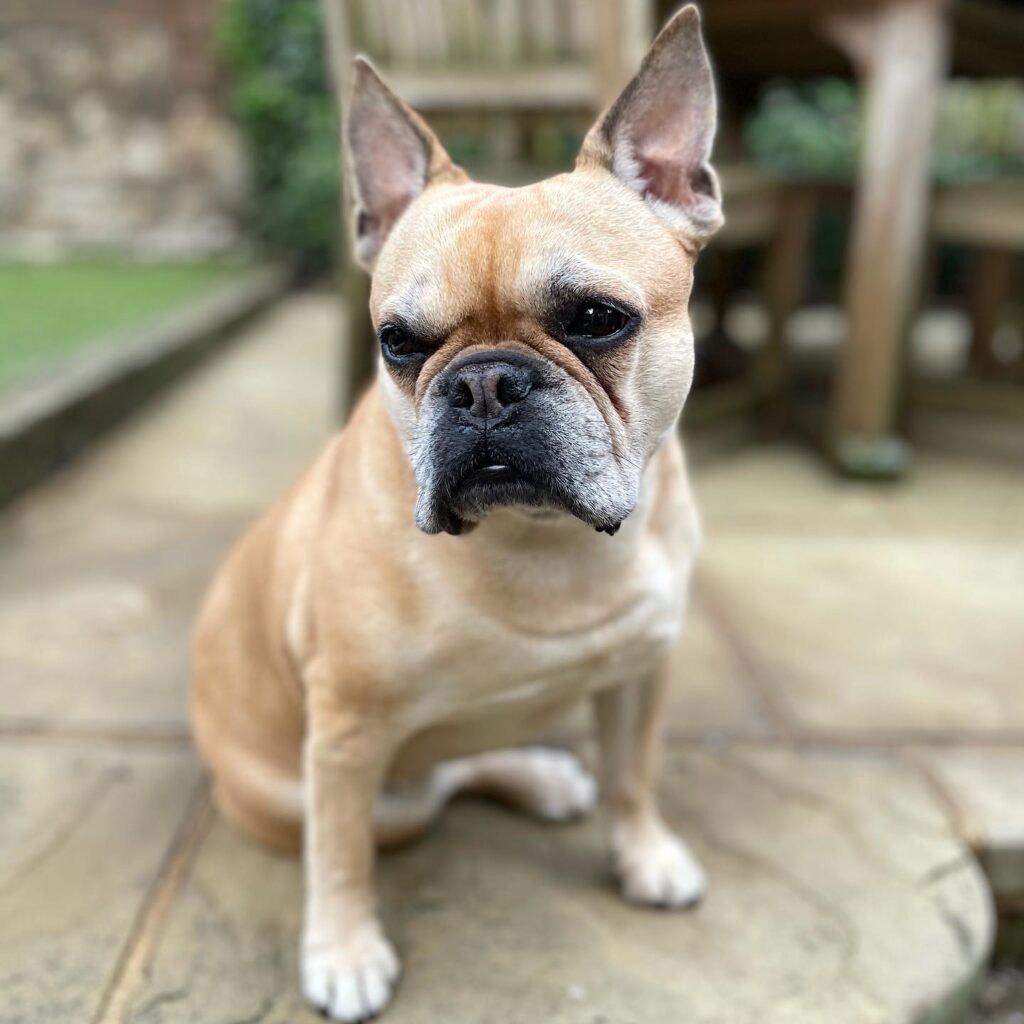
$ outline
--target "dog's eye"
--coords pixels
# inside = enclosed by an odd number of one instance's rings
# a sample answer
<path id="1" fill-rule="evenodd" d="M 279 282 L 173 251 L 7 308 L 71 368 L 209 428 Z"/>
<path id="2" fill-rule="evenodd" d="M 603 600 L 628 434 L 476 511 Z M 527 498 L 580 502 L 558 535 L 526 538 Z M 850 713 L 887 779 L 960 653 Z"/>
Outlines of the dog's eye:
<path id="1" fill-rule="evenodd" d="M 383 354 L 386 360 L 395 365 L 406 366 L 423 358 L 426 353 L 423 343 L 408 331 L 393 325 L 385 325 L 380 331 L 379 336 Z"/>
<path id="2" fill-rule="evenodd" d="M 608 339 L 618 334 L 627 326 L 631 318 L 620 310 L 606 304 L 589 300 L 579 304 L 571 318 L 564 325 L 565 334 L 571 338 L 590 339 Z"/>

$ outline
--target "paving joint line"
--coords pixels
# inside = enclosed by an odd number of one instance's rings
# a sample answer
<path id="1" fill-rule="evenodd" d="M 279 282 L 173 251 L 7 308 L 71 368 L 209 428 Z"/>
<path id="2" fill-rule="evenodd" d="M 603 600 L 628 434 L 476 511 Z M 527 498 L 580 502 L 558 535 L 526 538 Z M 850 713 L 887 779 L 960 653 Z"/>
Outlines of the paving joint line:
<path id="1" fill-rule="evenodd" d="M 174 900 L 190 873 L 201 845 L 209 831 L 215 815 L 207 781 L 204 777 L 197 785 L 149 890 L 138 911 L 112 974 L 102 994 L 91 1024 L 123 1024 L 130 999 L 151 964 L 162 927 L 168 916 Z"/>
<path id="2" fill-rule="evenodd" d="M 50 723 L 28 720 L 0 720 L 0 743 L 7 741 L 26 741 L 89 742 L 130 746 L 144 746 L 185 748 L 191 745 L 191 734 L 187 726 L 171 725 L 147 728 L 133 728 L 101 723 L 94 725 L 80 725 L 73 723 Z"/>
<path id="3" fill-rule="evenodd" d="M 946 784 L 930 765 L 913 750 L 904 750 L 903 755 L 904 761 L 919 777 L 947 816 L 953 830 L 969 848 L 976 858 L 983 850 L 982 830 L 966 808 L 954 796 Z"/>
<path id="4" fill-rule="evenodd" d="M 698 569 L 695 584 L 697 598 L 708 614 L 742 667 L 741 684 L 765 723 L 782 738 L 789 740 L 797 739 L 798 729 L 784 702 L 771 685 L 763 666 L 739 634 L 723 606 L 720 595 L 706 572 Z"/>

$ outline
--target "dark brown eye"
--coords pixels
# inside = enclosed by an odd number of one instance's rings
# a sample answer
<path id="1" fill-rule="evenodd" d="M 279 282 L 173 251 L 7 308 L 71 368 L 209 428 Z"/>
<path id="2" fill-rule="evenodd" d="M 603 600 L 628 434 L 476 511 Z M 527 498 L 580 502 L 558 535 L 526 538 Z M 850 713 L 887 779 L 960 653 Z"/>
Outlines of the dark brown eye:
<path id="1" fill-rule="evenodd" d="M 394 365 L 405 366 L 422 359 L 425 355 L 425 350 L 422 342 L 409 332 L 399 327 L 392 325 L 385 325 L 381 330 L 379 336 L 383 354 L 386 360 Z"/>
<path id="2" fill-rule="evenodd" d="M 607 339 L 621 332 L 627 325 L 630 319 L 625 313 L 606 304 L 587 300 L 579 305 L 570 321 L 564 325 L 565 332 L 569 337 L 587 339 Z"/>

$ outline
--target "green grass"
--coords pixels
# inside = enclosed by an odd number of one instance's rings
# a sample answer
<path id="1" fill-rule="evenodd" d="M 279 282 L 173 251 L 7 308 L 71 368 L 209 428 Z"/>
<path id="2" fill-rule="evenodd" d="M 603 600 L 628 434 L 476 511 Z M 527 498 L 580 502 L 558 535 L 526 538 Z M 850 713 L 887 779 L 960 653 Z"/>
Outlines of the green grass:
<path id="1" fill-rule="evenodd" d="M 139 263 L 111 260 L 91 260 L 46 264 L 33 264 L 0 261 L 0 386 L 39 369 L 116 332 L 144 324 L 237 277 L 246 269 L 242 262 L 202 262 L 167 264 Z"/>

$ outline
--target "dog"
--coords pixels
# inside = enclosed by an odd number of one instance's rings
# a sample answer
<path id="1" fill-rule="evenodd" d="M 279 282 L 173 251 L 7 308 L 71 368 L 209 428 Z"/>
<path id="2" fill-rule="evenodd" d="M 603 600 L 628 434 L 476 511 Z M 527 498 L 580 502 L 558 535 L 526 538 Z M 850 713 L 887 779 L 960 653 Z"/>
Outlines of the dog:
<path id="1" fill-rule="evenodd" d="M 306 893 L 299 963 L 304 996 L 334 1020 L 351 1023 L 375 1016 L 390 1000 L 400 963 L 377 918 L 374 851 L 423 833 L 456 793 L 482 793 L 549 820 L 571 819 L 594 806 L 598 786 L 569 752 L 528 746 L 584 699 L 593 703 L 614 866 L 625 898 L 644 904 L 686 908 L 699 900 L 706 885 L 701 867 L 659 814 L 656 792 L 667 657 L 681 626 L 700 531 L 676 427 L 693 376 L 694 348 L 688 308 L 695 259 L 722 220 L 719 184 L 709 162 L 716 120 L 715 88 L 695 6 L 682 9 L 658 35 L 635 77 L 586 135 L 573 171 L 516 190 L 476 183 L 454 164 L 423 120 L 390 91 L 369 63 L 357 57 L 344 134 L 351 183 L 356 257 L 372 274 L 371 311 L 381 350 L 379 376 L 318 460 L 239 542 L 209 587 L 195 630 L 191 711 L 197 745 L 212 777 L 215 802 L 230 821 L 265 844 L 303 851 Z"/>

